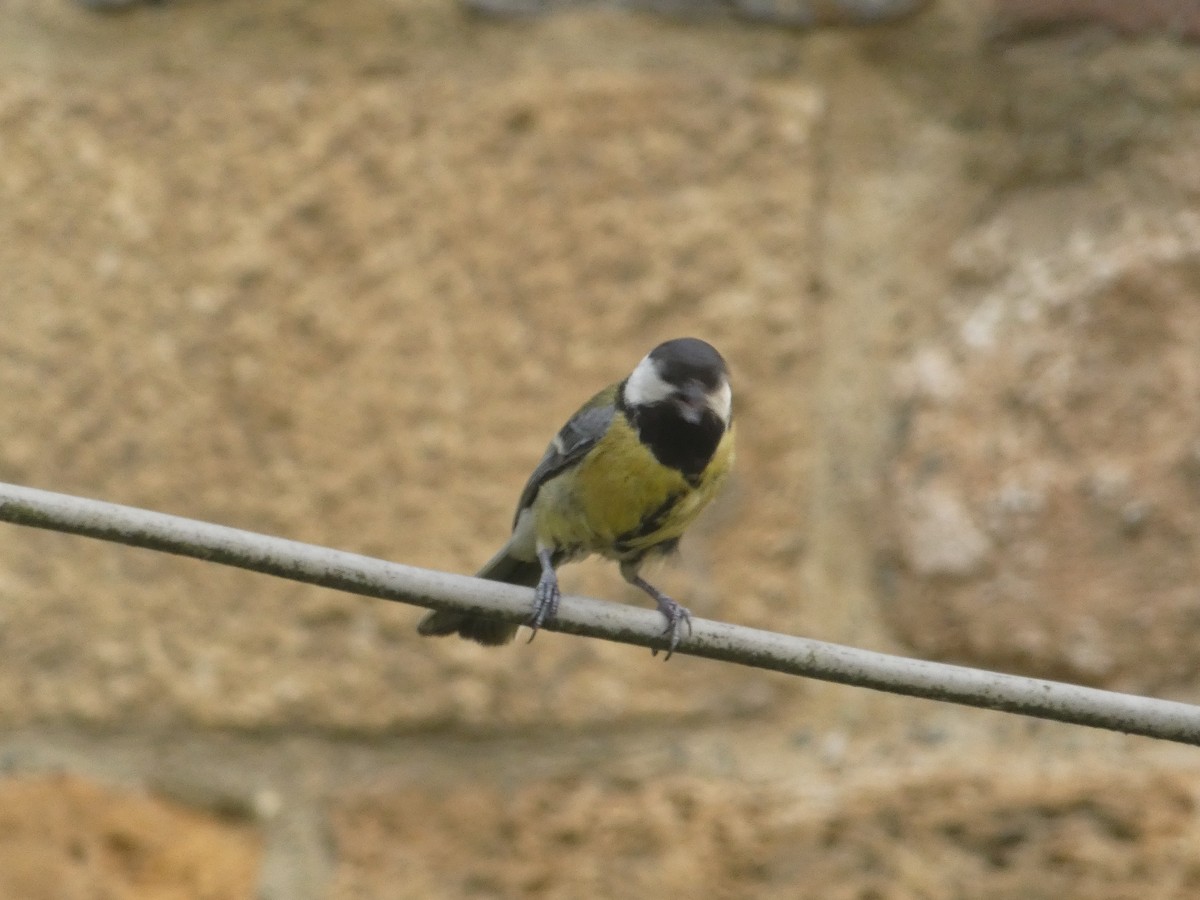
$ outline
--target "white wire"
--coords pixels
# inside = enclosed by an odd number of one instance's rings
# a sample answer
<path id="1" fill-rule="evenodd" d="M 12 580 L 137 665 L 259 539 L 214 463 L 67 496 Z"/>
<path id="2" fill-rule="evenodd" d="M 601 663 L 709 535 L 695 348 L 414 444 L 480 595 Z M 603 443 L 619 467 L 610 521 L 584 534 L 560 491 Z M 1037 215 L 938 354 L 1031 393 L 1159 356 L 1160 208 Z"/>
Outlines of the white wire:
<path id="1" fill-rule="evenodd" d="M 518 623 L 528 618 L 532 598 L 530 589 L 398 564 L 356 554 L 116 504 L 0 483 L 0 521 L 75 534 L 186 556 L 358 594 L 431 608 L 484 613 Z M 1200 706 L 889 655 L 694 617 L 692 630 L 675 652 L 872 689 L 1055 720 L 1200 746 Z M 655 610 L 573 596 L 564 598 L 557 617 L 546 629 L 654 648 L 661 647 L 662 618 Z"/>

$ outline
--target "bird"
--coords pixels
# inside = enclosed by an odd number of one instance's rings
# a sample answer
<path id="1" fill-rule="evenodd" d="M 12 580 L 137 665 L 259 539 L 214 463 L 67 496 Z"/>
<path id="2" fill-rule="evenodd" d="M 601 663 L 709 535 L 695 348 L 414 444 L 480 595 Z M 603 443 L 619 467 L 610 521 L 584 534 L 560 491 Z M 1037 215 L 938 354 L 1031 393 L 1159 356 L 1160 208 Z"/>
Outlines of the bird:
<path id="1" fill-rule="evenodd" d="M 667 622 L 662 635 L 668 660 L 681 641 L 683 628 L 691 632 L 691 611 L 646 581 L 639 573 L 647 560 L 675 551 L 685 530 L 714 498 L 726 480 L 735 458 L 732 395 L 728 367 L 719 352 L 703 339 L 687 337 L 664 341 L 649 352 L 626 378 L 601 390 L 582 406 L 555 435 L 521 492 L 508 541 L 478 572 L 476 577 L 535 588 L 529 625 L 532 637 L 557 615 L 561 596 L 557 576 L 558 566 L 595 554 L 617 562 L 624 579 L 650 596 Z M 429 612 L 417 626 L 421 636 L 456 635 L 489 647 L 510 643 L 520 625 L 477 614 L 443 610 Z"/>

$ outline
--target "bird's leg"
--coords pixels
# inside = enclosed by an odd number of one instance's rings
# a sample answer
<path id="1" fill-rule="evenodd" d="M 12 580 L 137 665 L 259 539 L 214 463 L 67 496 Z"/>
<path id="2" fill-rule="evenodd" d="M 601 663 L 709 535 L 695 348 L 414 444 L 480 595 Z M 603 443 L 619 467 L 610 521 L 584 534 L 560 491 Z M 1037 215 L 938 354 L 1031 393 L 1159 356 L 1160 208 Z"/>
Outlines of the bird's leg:
<path id="1" fill-rule="evenodd" d="M 667 625 L 662 634 L 667 640 L 667 651 L 663 661 L 669 660 L 681 639 L 681 624 L 686 625 L 689 638 L 692 633 L 691 615 L 689 610 L 656 588 L 634 572 L 628 570 L 623 567 L 622 573 L 630 583 L 641 589 L 654 599 L 657 607 L 667 620 Z M 657 648 L 652 648 L 652 655 L 657 655 Z"/>
<path id="2" fill-rule="evenodd" d="M 528 641 L 532 641 L 541 627 L 556 616 L 559 606 L 561 596 L 553 563 L 553 551 L 548 548 L 538 549 L 537 555 L 542 568 L 542 574 L 535 591 L 535 597 L 531 617 L 526 624 L 533 630 Z"/>

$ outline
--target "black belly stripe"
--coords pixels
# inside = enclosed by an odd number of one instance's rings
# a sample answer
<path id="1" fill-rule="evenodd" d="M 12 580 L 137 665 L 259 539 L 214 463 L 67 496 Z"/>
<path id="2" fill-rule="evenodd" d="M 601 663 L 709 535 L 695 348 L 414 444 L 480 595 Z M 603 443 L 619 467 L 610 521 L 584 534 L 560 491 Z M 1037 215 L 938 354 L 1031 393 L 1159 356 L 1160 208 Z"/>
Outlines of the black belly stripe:
<path id="1" fill-rule="evenodd" d="M 653 511 L 642 519 L 636 527 L 619 535 L 614 542 L 614 549 L 619 553 L 627 553 L 633 550 L 633 544 L 651 535 L 660 528 L 673 510 L 683 495 L 679 493 L 673 493 Z"/>

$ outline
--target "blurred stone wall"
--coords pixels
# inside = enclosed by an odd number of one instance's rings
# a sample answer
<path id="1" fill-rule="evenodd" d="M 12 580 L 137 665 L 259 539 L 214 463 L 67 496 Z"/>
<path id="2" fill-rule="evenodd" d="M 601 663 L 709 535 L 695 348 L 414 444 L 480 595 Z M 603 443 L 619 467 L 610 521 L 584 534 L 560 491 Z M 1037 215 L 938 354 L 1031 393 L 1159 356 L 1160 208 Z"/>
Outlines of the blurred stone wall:
<path id="1" fill-rule="evenodd" d="M 691 333 L 714 341 L 732 365 L 741 442 L 735 482 L 657 580 L 701 615 L 879 649 L 1193 700 L 1200 695 L 1200 55 L 1153 12 L 1140 30 L 1077 2 L 1056 18 L 1022 5 L 945 0 L 906 23 L 875 30 L 787 31 L 589 9 L 514 24 L 472 18 L 451 4 L 406 0 L 181 2 L 101 17 L 68 4 L 10 0 L 0 44 L 0 479 L 157 509 L 426 566 L 470 573 L 503 541 L 522 480 L 563 418 L 662 339 Z M 0 898 L 485 897 L 1172 898 L 1200 893 L 1200 764 L 1191 749 L 833 686 L 549 634 L 499 650 L 416 638 L 417 610 L 121 547 L 4 526 L 0 560 Z M 566 590 L 642 604 L 609 565 L 589 562 L 563 571 Z"/>

